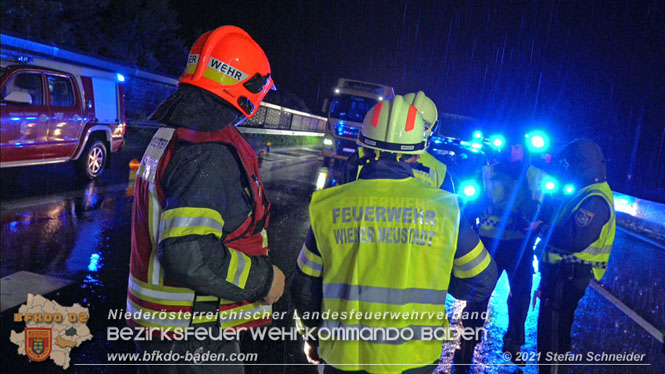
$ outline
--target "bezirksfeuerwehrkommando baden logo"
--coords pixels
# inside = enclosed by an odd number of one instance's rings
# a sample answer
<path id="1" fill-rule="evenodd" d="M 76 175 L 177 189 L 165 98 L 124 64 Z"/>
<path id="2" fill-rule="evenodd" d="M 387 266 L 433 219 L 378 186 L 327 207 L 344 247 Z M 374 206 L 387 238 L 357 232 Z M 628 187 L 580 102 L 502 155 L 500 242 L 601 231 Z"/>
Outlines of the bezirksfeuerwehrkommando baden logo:
<path id="1" fill-rule="evenodd" d="M 24 322 L 26 327 L 23 332 L 11 331 L 10 340 L 18 346 L 18 354 L 23 355 L 34 361 L 43 361 L 49 358 L 64 369 L 68 368 L 70 364 L 69 354 L 73 348 L 80 346 L 84 341 L 91 340 L 92 336 L 86 324 L 89 318 L 88 309 L 76 304 L 70 307 L 64 307 L 39 295 L 28 294 L 27 301 L 24 305 L 21 305 L 18 312 L 14 314 L 14 322 Z"/>

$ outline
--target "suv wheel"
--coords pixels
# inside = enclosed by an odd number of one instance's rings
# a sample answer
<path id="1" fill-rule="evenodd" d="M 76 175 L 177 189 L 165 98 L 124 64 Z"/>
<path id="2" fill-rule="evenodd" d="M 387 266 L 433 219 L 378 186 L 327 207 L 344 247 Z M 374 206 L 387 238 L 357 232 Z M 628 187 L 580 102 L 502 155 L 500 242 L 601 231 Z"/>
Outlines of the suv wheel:
<path id="1" fill-rule="evenodd" d="M 98 177 L 102 172 L 107 162 L 107 150 L 105 144 L 99 140 L 92 140 L 87 144 L 85 149 L 77 161 L 75 161 L 75 170 L 80 178 L 84 180 L 92 180 Z"/>

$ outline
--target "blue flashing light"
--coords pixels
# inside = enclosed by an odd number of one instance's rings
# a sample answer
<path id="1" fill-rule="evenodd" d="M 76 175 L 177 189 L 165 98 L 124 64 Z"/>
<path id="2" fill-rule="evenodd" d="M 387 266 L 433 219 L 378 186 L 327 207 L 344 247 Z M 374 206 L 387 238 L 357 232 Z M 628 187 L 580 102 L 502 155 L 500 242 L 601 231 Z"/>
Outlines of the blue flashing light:
<path id="1" fill-rule="evenodd" d="M 29 117 L 25 117 L 26 120 L 35 120 L 38 118 L 36 117 L 33 116 Z"/>
<path id="2" fill-rule="evenodd" d="M 491 147 L 497 150 L 501 149 L 505 146 L 506 142 L 506 141 L 505 137 L 499 134 L 490 137 L 490 141 Z"/>
<path id="3" fill-rule="evenodd" d="M 527 146 L 531 152 L 543 152 L 547 150 L 550 145 L 550 141 L 549 137 L 545 132 L 541 131 L 533 131 L 525 135 L 527 139 Z"/>
<path id="4" fill-rule="evenodd" d="M 479 197 L 480 188 L 478 184 L 475 180 L 465 180 L 460 185 L 460 189 L 462 193 L 461 195 L 464 200 L 469 201 L 474 200 Z"/>
<path id="5" fill-rule="evenodd" d="M 565 195 L 570 195 L 574 193 L 575 191 L 575 186 L 571 184 L 566 184 L 563 189 Z"/>
<path id="6" fill-rule="evenodd" d="M 549 176 L 544 178 L 542 182 L 542 186 L 543 190 L 547 193 L 552 193 L 556 191 L 558 189 L 559 185 L 558 181 L 554 178 Z"/>
<path id="7" fill-rule="evenodd" d="M 21 119 L 21 117 L 11 117 L 10 120 L 15 121 L 17 121 Z"/>
<path id="8" fill-rule="evenodd" d="M 473 142 L 471 145 L 472 148 L 478 150 L 482 148 L 482 144 L 481 143 Z"/>
<path id="9" fill-rule="evenodd" d="M 120 74 L 121 73 L 117 73 L 116 76 L 118 82 L 125 82 L 125 78 L 124 75 Z"/>
<path id="10" fill-rule="evenodd" d="M 482 131 L 478 130 L 477 130 L 473 132 L 473 138 L 476 139 L 482 139 L 483 135 Z"/>
<path id="11" fill-rule="evenodd" d="M 543 138 L 541 136 L 537 135 L 533 137 L 532 136 L 531 141 L 532 145 L 536 148 L 542 148 L 545 146 L 545 142 Z"/>
<path id="12" fill-rule="evenodd" d="M 339 121 L 335 126 L 335 129 L 336 135 L 340 137 L 357 138 L 360 130 L 358 127 L 356 127 L 344 125 L 343 121 Z"/>

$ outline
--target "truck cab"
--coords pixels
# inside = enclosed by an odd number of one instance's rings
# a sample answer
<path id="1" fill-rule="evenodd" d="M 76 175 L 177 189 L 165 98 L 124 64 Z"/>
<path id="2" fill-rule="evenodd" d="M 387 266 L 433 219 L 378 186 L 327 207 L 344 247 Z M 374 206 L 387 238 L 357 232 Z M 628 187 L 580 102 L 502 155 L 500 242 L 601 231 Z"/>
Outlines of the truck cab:
<path id="1" fill-rule="evenodd" d="M 334 90 L 332 98 L 325 101 L 323 111 L 327 113 L 327 120 L 322 152 L 325 165 L 331 164 L 336 160 L 345 160 L 357 150 L 356 142 L 361 125 L 366 114 L 375 104 L 383 100 L 394 98 L 394 89 L 389 86 L 355 80 L 340 78 Z"/>
<path id="2" fill-rule="evenodd" d="M 0 63 L 1 68 L 0 85 L 1 90 L 0 167 L 17 167 L 73 161 L 78 176 L 84 179 L 96 179 L 109 164 L 111 152 L 118 151 L 122 145 L 125 128 L 124 103 L 124 86 L 118 82 L 119 74 L 43 59 L 24 58 L 15 60 L 3 59 Z"/>

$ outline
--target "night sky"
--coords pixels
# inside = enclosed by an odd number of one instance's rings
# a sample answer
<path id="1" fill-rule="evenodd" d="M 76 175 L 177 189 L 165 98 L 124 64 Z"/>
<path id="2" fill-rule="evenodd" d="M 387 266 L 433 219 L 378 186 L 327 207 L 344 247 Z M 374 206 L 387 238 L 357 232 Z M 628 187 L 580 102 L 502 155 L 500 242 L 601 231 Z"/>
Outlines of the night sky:
<path id="1" fill-rule="evenodd" d="M 436 101 L 440 111 L 477 117 L 486 128 L 507 128 L 532 124 L 547 128 L 562 142 L 584 135 L 596 140 L 607 154 L 609 182 L 619 191 L 652 195 L 665 185 L 665 1 L 441 1 L 419 2 L 375 1 L 171 1 L 182 27 L 181 36 L 189 45 L 204 31 L 227 23 L 243 27 L 264 48 L 270 60 L 276 84 L 304 99 L 312 111 L 318 114 L 324 98 L 328 97 L 337 78 L 344 77 L 393 85 L 398 94 L 422 89 Z M 633 183 L 627 182 L 632 169 Z"/>

